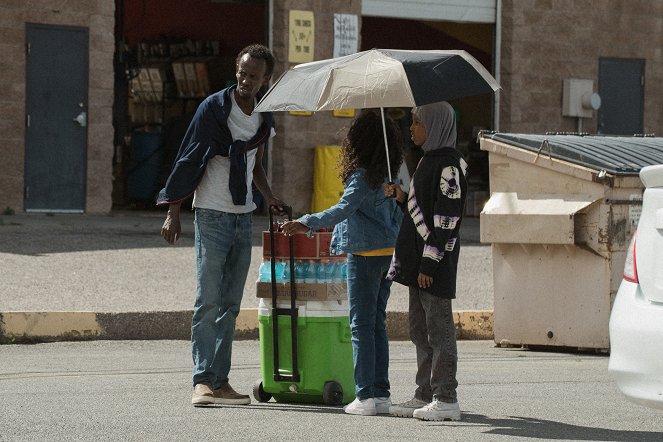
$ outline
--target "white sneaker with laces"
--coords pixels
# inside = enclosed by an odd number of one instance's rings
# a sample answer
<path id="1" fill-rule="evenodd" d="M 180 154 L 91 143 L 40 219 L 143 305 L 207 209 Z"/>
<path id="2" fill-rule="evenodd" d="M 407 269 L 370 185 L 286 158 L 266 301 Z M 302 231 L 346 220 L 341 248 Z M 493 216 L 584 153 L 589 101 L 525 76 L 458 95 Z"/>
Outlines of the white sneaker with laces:
<path id="1" fill-rule="evenodd" d="M 370 398 L 363 400 L 356 398 L 354 401 L 344 407 L 344 411 L 348 414 L 368 416 L 372 416 L 376 415 L 376 404 L 374 399 Z"/>
<path id="2" fill-rule="evenodd" d="M 389 414 L 392 403 L 390 397 L 375 397 L 374 400 L 376 406 L 376 410 L 377 414 Z"/>
<path id="3" fill-rule="evenodd" d="M 435 400 L 421 408 L 417 409 L 412 413 L 414 417 L 422 420 L 431 421 L 442 421 L 446 420 L 457 421 L 461 420 L 461 414 L 458 402 L 452 403 L 448 403 L 436 400 Z"/>
<path id="4" fill-rule="evenodd" d="M 413 411 L 427 405 L 427 402 L 420 400 L 416 398 L 413 398 L 408 401 L 398 404 L 392 405 L 389 409 L 389 413 L 394 416 L 405 417 L 413 417 Z"/>

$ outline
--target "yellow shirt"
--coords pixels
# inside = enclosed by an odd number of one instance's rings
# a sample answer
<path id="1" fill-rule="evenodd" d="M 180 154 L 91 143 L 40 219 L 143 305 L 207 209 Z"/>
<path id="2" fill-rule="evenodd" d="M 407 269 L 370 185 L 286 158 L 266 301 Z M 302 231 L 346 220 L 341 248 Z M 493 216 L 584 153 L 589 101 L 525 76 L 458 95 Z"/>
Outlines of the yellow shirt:
<path id="1" fill-rule="evenodd" d="M 355 252 L 352 254 L 363 256 L 391 256 L 394 252 L 394 248 L 381 248 L 383 249 L 378 249 L 362 252 Z"/>

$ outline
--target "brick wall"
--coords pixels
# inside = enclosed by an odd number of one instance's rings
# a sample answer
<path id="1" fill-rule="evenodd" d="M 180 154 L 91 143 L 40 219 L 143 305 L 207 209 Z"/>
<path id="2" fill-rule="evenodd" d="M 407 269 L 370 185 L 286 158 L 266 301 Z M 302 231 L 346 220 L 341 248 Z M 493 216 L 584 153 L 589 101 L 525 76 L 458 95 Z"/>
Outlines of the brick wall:
<path id="1" fill-rule="evenodd" d="M 274 193 L 292 206 L 295 212 L 308 212 L 310 208 L 313 178 L 313 166 L 314 150 L 316 145 L 340 145 L 352 119 L 332 117 L 331 112 L 325 111 L 310 117 L 285 114 L 276 114 L 276 134 L 271 151 L 272 161 L 271 179 Z M 361 0 L 341 0 L 330 2 L 326 0 L 284 0 L 275 2 L 273 33 L 273 49 L 277 62 L 275 68 L 274 81 L 288 68 L 288 21 L 290 9 L 315 11 L 315 61 L 333 57 L 333 13 L 343 13 L 361 15 Z"/>
<path id="2" fill-rule="evenodd" d="M 114 16 L 115 2 L 105 0 L 91 0 L 83 2 L 66 2 L 66 9 L 62 6 L 63 2 L 55 0 L 44 0 L 29 2 L 18 0 L 7 0 L 0 3 L 0 104 L 0 210 L 10 207 L 17 211 L 23 211 L 23 180 L 25 137 L 25 35 L 26 23 L 88 27 L 89 31 L 89 92 L 86 212 L 91 213 L 109 212 L 111 206 L 113 138 L 112 117 L 113 90 Z"/>
<path id="3" fill-rule="evenodd" d="M 663 97 L 662 93 L 663 75 L 660 43 L 663 39 L 663 2 L 656 0 L 627 1 L 623 0 L 503 0 L 501 78 L 500 130 L 512 132 L 576 131 L 577 118 L 562 117 L 562 85 L 565 78 L 594 79 L 594 88 L 598 91 L 599 57 L 636 58 L 645 59 L 645 94 L 644 129 L 646 133 L 655 132 L 659 135 L 663 134 Z M 596 132 L 596 117 L 584 120 L 583 129 L 589 132 Z"/>

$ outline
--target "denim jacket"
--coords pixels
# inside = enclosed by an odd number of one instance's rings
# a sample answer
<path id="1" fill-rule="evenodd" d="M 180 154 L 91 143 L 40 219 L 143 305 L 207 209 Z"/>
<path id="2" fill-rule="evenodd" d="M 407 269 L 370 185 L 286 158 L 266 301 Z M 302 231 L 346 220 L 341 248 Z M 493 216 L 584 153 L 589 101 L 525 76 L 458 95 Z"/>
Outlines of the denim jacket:
<path id="1" fill-rule="evenodd" d="M 321 212 L 303 216 L 297 220 L 314 230 L 329 226 L 335 225 L 330 246 L 330 254 L 335 255 L 347 253 L 363 252 L 377 249 L 394 247 L 396 242 L 403 214 L 394 199 L 384 197 L 382 186 L 374 190 L 370 188 L 366 175 L 365 169 L 360 168 L 353 172 L 346 182 L 344 192 L 337 204 Z"/>

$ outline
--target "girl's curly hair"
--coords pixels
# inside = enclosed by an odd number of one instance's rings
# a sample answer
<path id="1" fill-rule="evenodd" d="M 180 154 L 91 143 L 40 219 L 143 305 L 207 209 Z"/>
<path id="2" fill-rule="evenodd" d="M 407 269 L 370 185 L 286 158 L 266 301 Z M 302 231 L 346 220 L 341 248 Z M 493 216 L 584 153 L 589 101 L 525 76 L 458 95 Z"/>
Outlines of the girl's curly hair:
<path id="1" fill-rule="evenodd" d="M 340 160 L 340 177 L 344 185 L 352 173 L 359 168 L 364 168 L 367 172 L 367 179 L 371 188 L 376 190 L 388 175 L 387 163 L 381 117 L 374 110 L 367 110 L 362 113 L 352 124 L 343 142 Z M 385 122 L 389 153 L 389 163 L 391 167 L 392 176 L 397 176 L 401 164 L 403 160 L 403 153 L 402 138 L 398 127 L 395 122 L 386 117 Z"/>

